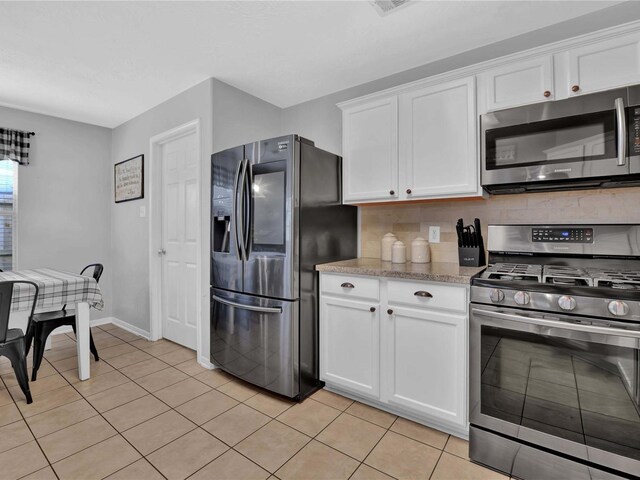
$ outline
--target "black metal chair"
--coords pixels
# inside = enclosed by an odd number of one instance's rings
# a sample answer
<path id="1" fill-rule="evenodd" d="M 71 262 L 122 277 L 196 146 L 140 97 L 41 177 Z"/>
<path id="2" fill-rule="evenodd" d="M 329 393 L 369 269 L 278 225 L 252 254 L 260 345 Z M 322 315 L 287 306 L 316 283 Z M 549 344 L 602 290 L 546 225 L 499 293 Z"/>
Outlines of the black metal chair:
<path id="1" fill-rule="evenodd" d="M 0 356 L 6 356 L 10 360 L 16 376 L 19 385 L 26 398 L 27 404 L 32 404 L 32 397 L 29 388 L 26 357 L 27 353 L 25 341 L 25 336 L 20 328 L 8 328 L 13 294 L 15 284 L 27 284 L 32 286 L 35 290 L 26 331 L 30 331 L 36 303 L 38 297 L 39 289 L 36 283 L 29 281 L 2 281 L 0 284 Z"/>
<path id="2" fill-rule="evenodd" d="M 55 329 L 64 326 L 71 326 L 75 335 L 76 331 L 76 320 L 75 311 L 67 312 L 66 303 L 60 311 L 48 312 L 33 315 L 32 329 L 27 332 L 26 337 L 26 352 L 28 353 L 30 349 L 32 341 L 34 345 L 32 374 L 31 381 L 35 381 L 37 377 L 37 372 L 41 365 L 47 338 Z M 83 275 L 86 270 L 93 268 L 93 277 L 98 283 L 104 269 L 103 264 L 90 264 L 81 271 L 79 275 Z M 99 356 L 90 330 L 90 349 L 96 361 L 99 361 Z"/>

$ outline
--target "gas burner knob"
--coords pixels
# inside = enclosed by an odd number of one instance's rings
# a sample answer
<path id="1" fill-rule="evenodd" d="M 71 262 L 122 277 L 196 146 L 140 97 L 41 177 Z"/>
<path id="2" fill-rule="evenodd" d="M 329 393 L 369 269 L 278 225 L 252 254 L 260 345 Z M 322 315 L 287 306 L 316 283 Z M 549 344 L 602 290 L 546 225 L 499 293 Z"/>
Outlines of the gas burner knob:
<path id="1" fill-rule="evenodd" d="M 525 305 L 529 304 L 530 300 L 530 296 L 527 292 L 519 291 L 514 294 L 514 300 L 516 304 L 521 305 Z"/>
<path id="2" fill-rule="evenodd" d="M 567 311 L 571 311 L 575 309 L 577 305 L 576 301 L 573 297 L 564 295 L 558 298 L 558 306 L 563 310 Z"/>
<path id="3" fill-rule="evenodd" d="M 608 309 L 611 314 L 615 316 L 624 316 L 628 314 L 629 308 L 628 304 L 623 301 L 615 300 L 608 303 Z"/>
<path id="4" fill-rule="evenodd" d="M 498 303 L 503 301 L 505 296 L 503 291 L 498 289 L 492 289 L 490 292 L 490 298 L 493 303 Z"/>

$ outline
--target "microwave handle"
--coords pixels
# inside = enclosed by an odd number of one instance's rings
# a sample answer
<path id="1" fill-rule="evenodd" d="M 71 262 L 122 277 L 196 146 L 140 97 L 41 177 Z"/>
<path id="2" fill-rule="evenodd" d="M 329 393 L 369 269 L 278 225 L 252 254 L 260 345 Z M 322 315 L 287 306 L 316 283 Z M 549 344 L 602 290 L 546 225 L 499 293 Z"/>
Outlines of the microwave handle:
<path id="1" fill-rule="evenodd" d="M 627 129 L 625 109 L 623 98 L 616 98 L 614 103 L 615 107 L 617 123 L 618 149 L 618 166 L 623 166 L 626 164 L 627 150 Z"/>

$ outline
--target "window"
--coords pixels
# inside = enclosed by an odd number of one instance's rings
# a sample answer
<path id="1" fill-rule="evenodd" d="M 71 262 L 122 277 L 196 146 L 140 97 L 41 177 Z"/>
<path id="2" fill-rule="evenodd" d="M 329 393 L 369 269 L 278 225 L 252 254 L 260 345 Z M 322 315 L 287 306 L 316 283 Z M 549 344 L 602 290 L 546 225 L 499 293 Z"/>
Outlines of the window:
<path id="1" fill-rule="evenodd" d="M 12 270 L 14 266 L 14 238 L 16 191 L 18 164 L 13 161 L 5 160 L 0 162 L 0 269 L 5 270 Z"/>

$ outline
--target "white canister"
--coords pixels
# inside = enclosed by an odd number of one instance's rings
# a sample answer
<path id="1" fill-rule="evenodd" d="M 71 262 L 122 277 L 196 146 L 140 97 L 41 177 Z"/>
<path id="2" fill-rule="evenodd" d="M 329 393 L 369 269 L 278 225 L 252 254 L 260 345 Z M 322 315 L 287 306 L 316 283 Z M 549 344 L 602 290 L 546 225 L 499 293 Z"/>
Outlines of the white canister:
<path id="1" fill-rule="evenodd" d="M 392 263 L 406 263 L 406 248 L 403 242 L 397 240 L 392 247 Z"/>
<path id="2" fill-rule="evenodd" d="M 411 259 L 412 263 L 430 263 L 430 254 L 429 243 L 425 239 L 421 237 L 417 237 L 412 241 L 411 246 Z"/>
<path id="3" fill-rule="evenodd" d="M 397 241 L 397 237 L 392 233 L 387 233 L 382 237 L 381 242 L 381 261 L 392 261 L 392 250 L 393 244 Z"/>

